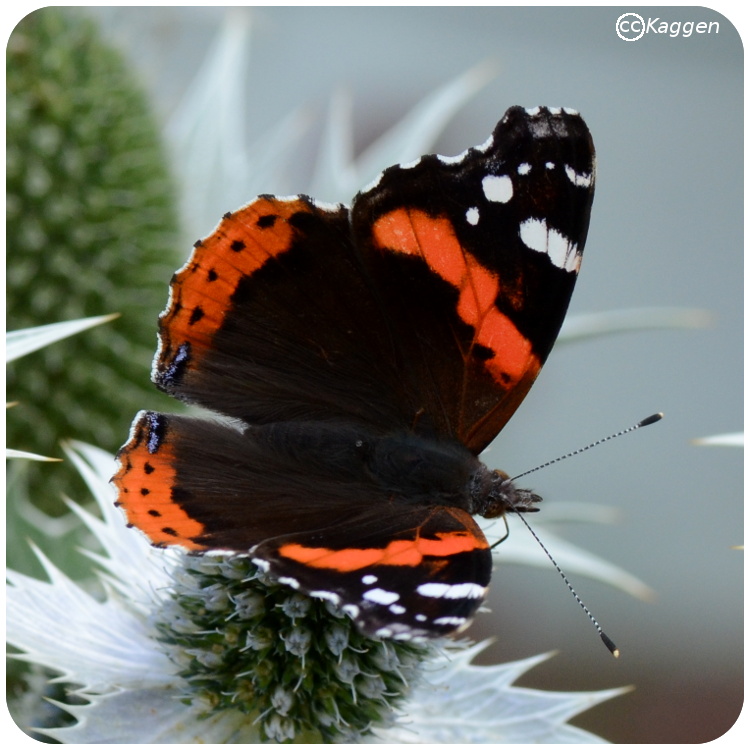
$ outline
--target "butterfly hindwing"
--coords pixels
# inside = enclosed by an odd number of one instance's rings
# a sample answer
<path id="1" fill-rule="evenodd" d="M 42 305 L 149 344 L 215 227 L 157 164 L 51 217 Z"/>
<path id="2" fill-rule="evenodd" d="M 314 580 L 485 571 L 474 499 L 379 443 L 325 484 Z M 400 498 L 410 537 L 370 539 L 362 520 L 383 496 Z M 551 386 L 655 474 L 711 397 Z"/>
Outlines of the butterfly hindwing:
<path id="1" fill-rule="evenodd" d="M 371 507 L 377 508 L 387 501 L 388 493 L 369 478 L 365 456 L 360 458 L 353 429 L 331 424 L 326 431 L 318 422 L 307 426 L 283 423 L 262 428 L 254 428 L 200 418 L 143 412 L 136 417 L 129 440 L 118 454 L 120 468 L 113 480 L 119 491 L 118 503 L 124 510 L 130 523 L 144 531 L 155 544 L 179 544 L 195 551 L 218 549 L 245 553 L 264 540 L 290 534 L 315 534 Z"/>
<path id="2" fill-rule="evenodd" d="M 119 502 L 131 524 L 143 530 L 158 545 L 179 544 L 195 553 L 212 549 L 245 552 L 282 582 L 306 593 L 335 602 L 351 614 L 364 632 L 380 636 L 446 634 L 469 622 L 484 596 L 490 578 L 491 558 L 486 539 L 471 515 L 458 508 L 409 503 L 409 498 L 396 497 L 373 477 L 384 473 L 373 469 L 373 453 L 362 453 L 343 428 L 331 429 L 315 451 L 306 451 L 301 461 L 299 447 L 310 439 L 304 430 L 278 431 L 273 428 L 241 432 L 235 426 L 187 417 L 142 412 L 137 418 L 129 440 L 120 453 L 120 470 L 113 480 L 120 491 Z"/>
<path id="3" fill-rule="evenodd" d="M 314 534 L 289 535 L 262 543 L 253 552 L 257 562 L 283 582 L 308 594 L 333 601 L 351 615 L 362 631 L 378 637 L 420 637 L 446 634 L 467 627 L 484 598 L 490 578 L 492 562 L 488 544 L 482 532 L 470 515 L 460 509 L 441 507 L 428 509 L 400 506 L 391 502 L 363 510 L 361 514 Z"/>

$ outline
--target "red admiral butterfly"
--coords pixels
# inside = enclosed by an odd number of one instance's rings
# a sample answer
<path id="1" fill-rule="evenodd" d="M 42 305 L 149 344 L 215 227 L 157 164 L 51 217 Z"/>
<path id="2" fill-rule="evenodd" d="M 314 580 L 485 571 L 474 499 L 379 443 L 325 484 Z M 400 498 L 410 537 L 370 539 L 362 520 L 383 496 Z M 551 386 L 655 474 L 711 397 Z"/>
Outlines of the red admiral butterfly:
<path id="1" fill-rule="evenodd" d="M 537 509 L 538 495 L 514 487 L 505 473 L 488 469 L 476 458 L 504 426 L 527 393 L 551 349 L 569 304 L 587 232 L 594 187 L 594 151 L 588 128 L 576 112 L 565 108 L 510 108 L 486 142 L 455 157 L 432 155 L 388 169 L 354 198 L 352 207 L 323 205 L 305 196 L 282 198 L 264 195 L 223 219 L 211 237 L 197 243 L 188 264 L 172 278 L 169 306 L 160 319 L 160 342 L 152 375 L 159 388 L 186 402 L 204 406 L 230 419 L 206 419 L 141 412 L 136 418 L 114 481 L 129 524 L 142 530 L 156 546 L 176 544 L 193 551 L 224 550 L 245 553 L 284 584 L 340 605 L 365 633 L 378 637 L 413 638 L 443 635 L 466 627 L 485 597 L 493 563 L 488 543 L 472 514 L 488 518 Z"/>

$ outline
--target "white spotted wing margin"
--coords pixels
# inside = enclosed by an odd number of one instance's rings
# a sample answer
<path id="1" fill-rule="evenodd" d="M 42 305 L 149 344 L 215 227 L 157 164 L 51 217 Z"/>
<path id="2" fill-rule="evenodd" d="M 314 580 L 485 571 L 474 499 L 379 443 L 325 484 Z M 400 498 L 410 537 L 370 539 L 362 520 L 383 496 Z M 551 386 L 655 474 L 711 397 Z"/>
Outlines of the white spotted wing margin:
<path id="1" fill-rule="evenodd" d="M 358 514 L 313 534 L 302 534 L 269 540 L 256 546 L 251 552 L 254 562 L 280 581 L 311 596 L 329 601 L 351 616 L 361 631 L 373 637 L 417 641 L 458 632 L 468 627 L 486 595 L 491 573 L 492 561 L 487 541 L 470 514 L 453 507 L 410 508 L 394 506 L 392 511 L 374 509 Z"/>

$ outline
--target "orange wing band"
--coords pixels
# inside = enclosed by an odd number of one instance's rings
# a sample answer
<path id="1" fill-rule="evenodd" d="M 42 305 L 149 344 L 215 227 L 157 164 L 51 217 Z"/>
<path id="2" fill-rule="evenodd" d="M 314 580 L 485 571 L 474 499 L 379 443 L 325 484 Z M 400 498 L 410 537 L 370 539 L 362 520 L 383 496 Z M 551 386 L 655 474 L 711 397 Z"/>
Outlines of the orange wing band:
<path id="1" fill-rule="evenodd" d="M 292 245 L 294 229 L 288 219 L 298 212 L 312 212 L 310 205 L 301 200 L 280 200 L 260 198 L 243 208 L 225 216 L 211 236 L 197 243 L 189 261 L 172 279 L 170 305 L 161 318 L 163 346 L 159 359 L 168 361 L 180 344 L 189 341 L 193 347 L 193 358 L 189 366 L 194 369 L 200 358 L 200 348 L 210 347 L 213 336 L 222 325 L 226 314 L 231 308 L 230 300 L 243 278 L 251 276 L 270 259 L 283 253 Z"/>
<path id="2" fill-rule="evenodd" d="M 420 256 L 438 275 L 457 289 L 459 293 L 458 312 L 460 319 L 475 329 L 474 343 L 482 345 L 495 353 L 484 364 L 495 380 L 505 388 L 510 388 L 530 372 L 536 374 L 542 365 L 532 352 L 530 341 L 521 334 L 511 320 L 497 309 L 495 302 L 500 292 L 500 281 L 497 275 L 483 266 L 461 246 L 448 219 L 441 217 L 431 217 L 421 210 L 401 208 L 386 214 L 376 221 L 373 230 L 374 241 L 379 247 L 407 254 Z"/>
<path id="3" fill-rule="evenodd" d="M 296 544 L 288 544 L 280 547 L 279 552 L 283 557 L 302 563 L 311 567 L 334 569 L 340 572 L 347 572 L 361 569 L 374 565 L 381 565 L 415 567 L 421 564 L 425 556 L 444 557 L 488 547 L 487 541 L 467 532 L 438 533 L 438 539 L 420 539 L 391 541 L 385 548 L 374 548 L 333 550 L 325 548 L 314 548 Z"/>
<path id="4" fill-rule="evenodd" d="M 204 532 L 204 525 L 192 518 L 172 498 L 172 490 L 176 483 L 174 456 L 167 443 L 161 442 L 153 453 L 148 450 L 149 432 L 148 416 L 142 414 L 136 417 L 130 439 L 117 456 L 121 466 L 112 481 L 118 491 L 117 505 L 124 510 L 129 524 L 136 527 L 146 534 L 155 546 L 180 545 L 192 551 L 205 550 L 205 546 L 193 541 Z"/>

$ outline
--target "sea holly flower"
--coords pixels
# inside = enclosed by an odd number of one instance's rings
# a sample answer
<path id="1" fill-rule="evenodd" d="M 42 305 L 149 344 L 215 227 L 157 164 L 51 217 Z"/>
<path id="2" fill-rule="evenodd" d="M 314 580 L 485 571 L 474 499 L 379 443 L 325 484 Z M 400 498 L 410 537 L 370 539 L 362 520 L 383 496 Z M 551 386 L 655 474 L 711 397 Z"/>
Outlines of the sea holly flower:
<path id="1" fill-rule="evenodd" d="M 599 738 L 565 723 L 571 716 L 621 692 L 555 693 L 513 687 L 512 682 L 548 656 L 495 666 L 477 666 L 470 663 L 485 646 L 445 640 L 421 643 L 368 639 L 327 602 L 308 598 L 267 578 L 247 557 L 219 555 L 191 556 L 177 550 L 152 548 L 141 535 L 125 527 L 108 482 L 112 469 L 111 455 L 77 442 L 65 450 L 91 490 L 103 518 L 70 504 L 103 549 L 83 552 L 98 565 L 99 594 L 71 580 L 38 551 L 48 582 L 9 571 L 7 640 L 20 651 L 15 657 L 60 673 L 55 680 L 72 686 L 77 705 L 58 703 L 77 723 L 37 730 L 50 738 L 67 743 L 110 743 L 307 741 L 474 742 L 593 742 Z"/>

